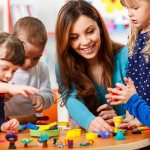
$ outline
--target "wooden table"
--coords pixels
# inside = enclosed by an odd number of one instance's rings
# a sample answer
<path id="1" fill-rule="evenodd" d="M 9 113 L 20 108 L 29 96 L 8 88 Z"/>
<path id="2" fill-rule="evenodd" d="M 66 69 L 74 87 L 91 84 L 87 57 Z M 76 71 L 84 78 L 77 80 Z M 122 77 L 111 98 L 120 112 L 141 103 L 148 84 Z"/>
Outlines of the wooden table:
<path id="1" fill-rule="evenodd" d="M 85 143 L 87 142 L 85 138 L 85 133 L 82 133 L 80 138 L 75 139 L 74 142 L 74 148 L 72 149 L 81 150 L 79 149 L 94 150 L 128 150 L 142 148 L 150 145 L 150 130 L 145 130 L 147 131 L 142 131 L 142 134 L 132 134 L 129 130 L 128 133 L 126 135 L 126 140 L 120 141 L 115 140 L 113 136 L 109 138 L 104 139 L 102 138 L 101 137 L 94 140 L 94 144 L 91 146 L 86 146 L 82 147 L 81 148 L 80 143 Z M 53 144 L 53 140 L 52 137 L 50 141 L 48 141 L 48 147 L 46 148 L 42 148 L 42 145 L 39 145 L 37 141 L 37 138 L 33 137 L 30 137 L 29 131 L 27 130 L 24 131 L 19 133 L 18 136 L 18 140 L 15 144 L 18 150 L 42 150 L 40 149 L 46 150 L 50 149 L 51 150 L 59 150 L 60 148 L 58 148 Z M 32 138 L 33 140 L 33 142 L 28 144 L 28 147 L 26 148 L 25 149 L 23 143 L 20 142 L 21 138 L 22 140 L 24 138 Z M 6 140 L 6 142 L 1 142 L 0 145 L 0 150 L 7 150 L 9 146 L 9 144 Z M 66 132 L 62 131 L 60 137 L 59 135 L 59 140 L 60 140 L 64 143 Z M 5 133 L 0 133 L 0 140 L 5 139 Z M 68 149 L 66 145 L 65 148 L 61 148 L 63 150 L 64 149 Z"/>

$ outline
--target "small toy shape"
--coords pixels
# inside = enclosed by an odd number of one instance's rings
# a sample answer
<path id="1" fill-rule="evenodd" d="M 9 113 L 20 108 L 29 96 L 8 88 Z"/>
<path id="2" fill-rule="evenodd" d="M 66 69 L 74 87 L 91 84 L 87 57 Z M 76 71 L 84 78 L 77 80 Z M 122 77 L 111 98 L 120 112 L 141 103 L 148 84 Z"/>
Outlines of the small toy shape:
<path id="1" fill-rule="evenodd" d="M 95 133 L 86 133 L 86 140 L 93 140 L 99 136 Z"/>
<path id="2" fill-rule="evenodd" d="M 118 131 L 115 137 L 116 140 L 125 140 L 125 137 L 122 130 L 118 130 Z"/>
<path id="3" fill-rule="evenodd" d="M 69 139 L 67 140 L 68 144 L 68 148 L 73 148 L 73 140 Z"/>
<path id="4" fill-rule="evenodd" d="M 61 142 L 57 143 L 56 142 L 56 146 L 59 148 L 64 148 L 66 146 Z"/>
<path id="5" fill-rule="evenodd" d="M 38 130 L 39 128 L 39 127 L 31 123 L 27 123 L 26 126 L 28 128 L 34 130 Z"/>
<path id="6" fill-rule="evenodd" d="M 42 143 L 42 147 L 45 148 L 43 147 L 48 147 L 47 142 L 49 139 L 50 138 L 46 135 L 42 135 L 38 138 L 38 142 L 41 143 Z"/>
<path id="7" fill-rule="evenodd" d="M 132 130 L 132 134 L 141 134 L 142 133 L 141 130 L 137 129 L 139 128 L 135 128 Z"/>
<path id="8" fill-rule="evenodd" d="M 89 142 L 85 143 L 80 143 L 80 146 L 90 146 L 92 144 Z"/>
<path id="9" fill-rule="evenodd" d="M 53 138 L 53 144 L 56 144 L 58 139 L 59 138 Z"/>
<path id="10" fill-rule="evenodd" d="M 110 133 L 106 131 L 99 131 L 101 132 L 97 132 L 98 136 L 99 137 L 106 138 L 110 137 Z"/>
<path id="11" fill-rule="evenodd" d="M 20 141 L 24 144 L 24 147 L 27 147 L 29 143 L 31 143 L 33 140 L 29 138 L 25 138 Z"/>
<path id="12" fill-rule="evenodd" d="M 118 128 L 121 123 L 123 122 L 123 117 L 121 116 L 116 116 L 114 117 L 113 118 L 114 123 L 116 129 L 117 128 Z"/>
<path id="13" fill-rule="evenodd" d="M 15 143 L 18 139 L 18 136 L 11 131 L 9 131 L 7 135 L 5 137 L 8 142 L 9 140 L 10 145 L 9 143 L 9 149 L 16 149 Z"/>
<path id="14" fill-rule="evenodd" d="M 21 126 L 20 124 L 19 131 L 22 131 L 26 129 L 26 127 L 27 129 L 26 124 L 22 124 Z"/>

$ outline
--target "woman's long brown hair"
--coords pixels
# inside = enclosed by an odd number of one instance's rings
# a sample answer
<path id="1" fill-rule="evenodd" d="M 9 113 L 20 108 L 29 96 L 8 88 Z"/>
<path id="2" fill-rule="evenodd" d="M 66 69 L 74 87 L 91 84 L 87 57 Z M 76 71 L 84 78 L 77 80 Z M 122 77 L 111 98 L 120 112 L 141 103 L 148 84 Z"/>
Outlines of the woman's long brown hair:
<path id="1" fill-rule="evenodd" d="M 92 19 L 97 22 L 98 25 L 101 32 L 101 44 L 100 49 L 98 53 L 98 58 L 101 62 L 104 69 L 103 70 L 102 76 L 102 80 L 101 80 L 105 88 L 110 87 L 112 84 L 112 80 L 111 82 L 113 70 L 113 60 L 114 54 L 116 50 L 122 47 L 122 45 L 113 43 L 110 38 L 104 22 L 102 18 L 98 12 L 92 5 L 87 2 L 83 0 L 71 0 L 63 6 L 59 12 L 57 20 L 56 29 L 56 42 L 58 61 L 59 68 L 61 80 L 62 81 L 60 87 L 59 85 L 59 90 L 62 94 L 65 90 L 67 93 L 64 98 L 66 101 L 71 91 L 74 87 L 77 89 L 77 93 L 76 97 L 81 100 L 85 100 L 84 101 L 86 105 L 89 109 L 91 111 L 95 114 L 96 108 L 99 104 L 96 100 L 97 95 L 96 90 L 93 84 L 93 83 L 87 73 L 88 64 L 87 63 L 85 59 L 79 55 L 71 48 L 69 39 L 69 35 L 71 27 L 75 21 L 80 17 L 78 16 L 84 15 Z"/>

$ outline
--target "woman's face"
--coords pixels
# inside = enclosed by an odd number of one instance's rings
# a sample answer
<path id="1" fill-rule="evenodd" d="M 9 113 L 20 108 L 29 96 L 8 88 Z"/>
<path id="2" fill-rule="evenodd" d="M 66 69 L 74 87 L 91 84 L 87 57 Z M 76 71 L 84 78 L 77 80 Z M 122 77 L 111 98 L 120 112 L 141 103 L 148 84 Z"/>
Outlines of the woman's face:
<path id="1" fill-rule="evenodd" d="M 86 59 L 96 59 L 97 54 L 100 48 L 101 43 L 100 32 L 99 28 L 97 24 L 97 22 L 90 18 L 84 15 L 82 15 L 75 21 L 71 28 L 69 38 L 71 47 L 72 47 L 75 52 Z"/>

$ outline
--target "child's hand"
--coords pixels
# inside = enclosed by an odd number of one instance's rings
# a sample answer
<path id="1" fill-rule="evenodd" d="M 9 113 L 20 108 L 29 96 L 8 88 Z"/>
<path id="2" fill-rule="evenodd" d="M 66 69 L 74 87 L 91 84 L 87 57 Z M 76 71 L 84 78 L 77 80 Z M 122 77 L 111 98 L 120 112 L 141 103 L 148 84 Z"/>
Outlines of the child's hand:
<path id="1" fill-rule="evenodd" d="M 126 111 L 126 117 L 127 118 L 123 119 L 123 123 L 119 125 L 119 128 L 124 128 L 122 129 L 127 128 L 128 128 L 129 122 L 133 120 L 134 120 L 135 117 L 131 115 L 130 115 L 128 111 Z"/>
<path id="2" fill-rule="evenodd" d="M 135 119 L 131 120 L 128 125 L 128 128 L 131 129 L 136 128 L 143 125 L 142 124 L 136 117 Z"/>
<path id="3" fill-rule="evenodd" d="M 113 89 L 113 88 L 108 88 L 109 94 L 107 94 L 105 97 L 108 99 L 107 102 L 109 102 L 111 105 L 118 105 L 118 104 L 126 103 L 133 94 L 137 93 L 133 81 L 130 78 L 126 78 L 124 80 L 127 85 L 125 86 L 123 84 L 118 83 L 116 85 L 119 89 L 116 88 Z M 115 95 L 111 93 L 115 93 Z M 121 89 L 120 91 L 119 89 Z M 115 101 L 113 101 L 115 99 Z"/>
<path id="4" fill-rule="evenodd" d="M 13 95 L 9 93 L 5 93 L 4 96 L 4 100 L 5 102 L 10 100 L 13 96 Z"/>
<path id="5" fill-rule="evenodd" d="M 42 112 L 44 107 L 44 98 L 40 95 L 34 95 L 34 98 L 32 100 L 33 107 L 36 112 Z"/>
<path id="6" fill-rule="evenodd" d="M 15 133 L 17 133 L 19 130 L 19 121 L 15 119 L 12 119 L 6 122 L 1 125 L 1 131 L 6 132 L 10 131 L 10 130 L 14 132 Z"/>
<path id="7" fill-rule="evenodd" d="M 15 85 L 9 84 L 8 87 L 7 92 L 13 95 L 22 95 L 26 97 L 27 97 L 31 94 L 38 94 L 39 92 L 39 90 L 33 87 L 22 85 Z"/>

